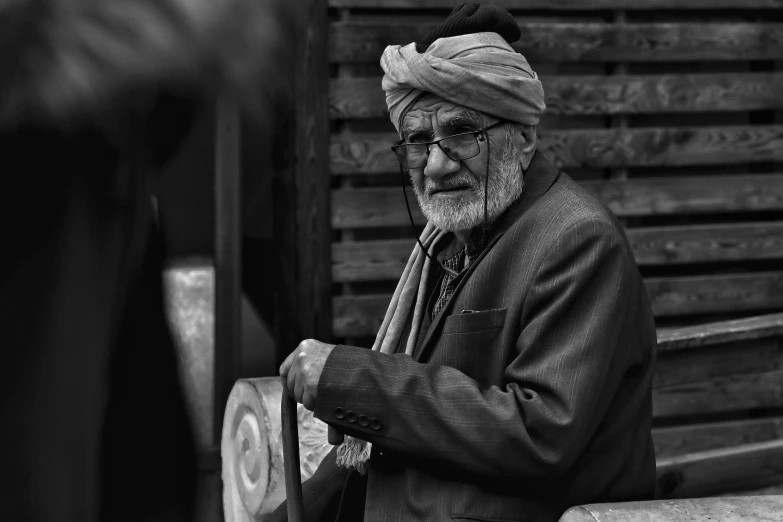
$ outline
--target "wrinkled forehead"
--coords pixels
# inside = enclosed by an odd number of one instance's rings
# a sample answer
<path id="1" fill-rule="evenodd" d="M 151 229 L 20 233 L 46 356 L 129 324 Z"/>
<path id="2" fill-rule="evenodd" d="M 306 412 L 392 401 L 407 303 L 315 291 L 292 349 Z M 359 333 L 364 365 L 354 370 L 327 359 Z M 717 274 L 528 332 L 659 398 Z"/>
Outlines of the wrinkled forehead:
<path id="1" fill-rule="evenodd" d="M 425 93 L 417 99 L 402 119 L 401 132 L 404 135 L 416 130 L 427 130 L 445 126 L 451 126 L 472 123 L 480 127 L 485 119 L 484 113 L 451 102 L 431 93 Z"/>

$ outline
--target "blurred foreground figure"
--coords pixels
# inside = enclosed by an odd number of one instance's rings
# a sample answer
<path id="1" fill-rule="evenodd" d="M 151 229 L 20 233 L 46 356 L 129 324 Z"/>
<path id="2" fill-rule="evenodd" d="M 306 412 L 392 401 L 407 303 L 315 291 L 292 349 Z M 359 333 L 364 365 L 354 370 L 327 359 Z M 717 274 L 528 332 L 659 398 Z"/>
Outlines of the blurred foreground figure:
<path id="1" fill-rule="evenodd" d="M 232 93 L 260 117 L 270 110 L 279 68 L 289 58 L 278 37 L 290 31 L 289 16 L 267 0 L 0 0 L 0 151 L 4 200 L 0 208 L 2 243 L 0 299 L 2 358 L 0 365 L 0 447 L 4 452 L 0 474 L 0 521 L 18 521 L 191 520 L 195 477 L 194 446 L 178 375 L 177 356 L 165 321 L 161 275 L 163 259 L 148 190 L 151 177 L 169 160 L 188 133 L 193 113 L 212 102 L 220 91 Z"/>

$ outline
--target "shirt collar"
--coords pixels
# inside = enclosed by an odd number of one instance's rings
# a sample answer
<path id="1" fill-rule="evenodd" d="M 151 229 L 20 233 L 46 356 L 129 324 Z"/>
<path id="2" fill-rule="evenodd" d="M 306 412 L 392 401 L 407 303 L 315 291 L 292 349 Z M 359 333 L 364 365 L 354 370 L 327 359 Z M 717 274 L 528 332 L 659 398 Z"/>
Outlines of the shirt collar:
<path id="1" fill-rule="evenodd" d="M 477 258 L 480 254 L 486 241 L 491 235 L 492 226 L 487 229 L 486 240 L 482 243 L 482 231 L 480 228 L 473 232 L 466 242 L 461 241 L 456 235 L 450 234 L 445 237 L 449 238 L 449 242 L 444 244 L 439 252 L 436 256 L 436 258 L 440 265 L 447 269 L 446 262 L 458 256 L 462 259 L 462 255 L 466 254 L 471 262 Z"/>

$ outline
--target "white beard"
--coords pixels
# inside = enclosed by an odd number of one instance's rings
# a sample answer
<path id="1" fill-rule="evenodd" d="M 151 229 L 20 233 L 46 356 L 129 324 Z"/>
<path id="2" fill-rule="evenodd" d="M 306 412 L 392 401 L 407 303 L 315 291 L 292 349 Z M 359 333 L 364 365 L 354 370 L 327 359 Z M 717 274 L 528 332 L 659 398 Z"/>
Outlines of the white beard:
<path id="1" fill-rule="evenodd" d="M 464 169 L 440 185 L 425 177 L 423 191 L 413 182 L 414 192 L 424 216 L 439 229 L 449 232 L 467 232 L 484 224 L 484 176 L 479 177 Z M 522 169 L 513 145 L 508 138 L 500 158 L 491 163 L 487 193 L 487 225 L 493 223 L 521 195 L 524 183 Z M 446 197 L 432 196 L 432 191 L 437 188 L 442 188 L 445 183 L 450 186 L 468 185 L 472 187 L 460 196 Z"/>

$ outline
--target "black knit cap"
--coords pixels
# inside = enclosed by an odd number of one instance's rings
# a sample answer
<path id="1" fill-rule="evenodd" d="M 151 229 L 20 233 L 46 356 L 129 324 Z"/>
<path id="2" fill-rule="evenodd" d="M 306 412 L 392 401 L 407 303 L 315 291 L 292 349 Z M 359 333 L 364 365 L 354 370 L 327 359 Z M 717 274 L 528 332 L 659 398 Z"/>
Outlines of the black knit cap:
<path id="1" fill-rule="evenodd" d="M 473 3 L 463 3 L 454 8 L 450 15 L 423 40 L 416 45 L 417 52 L 422 53 L 435 41 L 440 38 L 457 36 L 482 32 L 495 32 L 499 34 L 510 44 L 518 40 L 521 35 L 518 24 L 508 11 L 498 6 Z"/>

